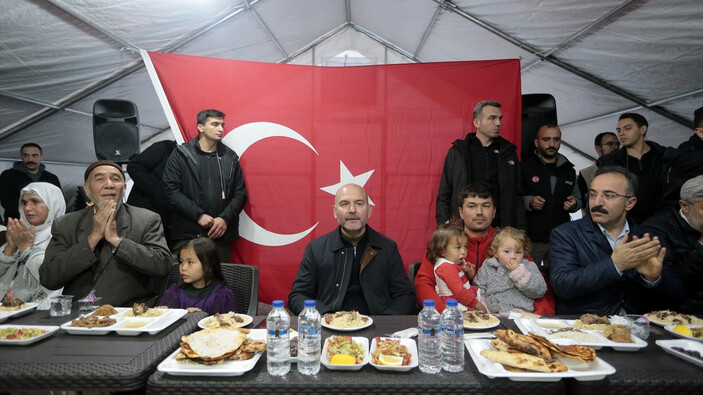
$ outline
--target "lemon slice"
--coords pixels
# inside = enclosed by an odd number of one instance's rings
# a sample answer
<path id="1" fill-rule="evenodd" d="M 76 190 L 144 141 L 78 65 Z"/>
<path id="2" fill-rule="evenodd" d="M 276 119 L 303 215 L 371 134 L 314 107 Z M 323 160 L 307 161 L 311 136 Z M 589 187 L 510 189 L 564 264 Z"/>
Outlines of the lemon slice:
<path id="1" fill-rule="evenodd" d="M 379 361 L 380 365 L 393 366 L 402 366 L 403 361 L 403 357 L 388 355 L 383 354 L 379 356 Z"/>
<path id="2" fill-rule="evenodd" d="M 692 336 L 692 332 L 691 329 L 685 326 L 681 325 L 677 325 L 677 326 L 673 328 L 673 331 L 682 335 L 687 336 Z"/>
<path id="3" fill-rule="evenodd" d="M 355 357 L 354 357 L 350 355 L 342 354 L 336 354 L 331 357 L 330 362 L 332 364 L 343 364 L 347 365 L 351 364 L 355 364 Z"/>

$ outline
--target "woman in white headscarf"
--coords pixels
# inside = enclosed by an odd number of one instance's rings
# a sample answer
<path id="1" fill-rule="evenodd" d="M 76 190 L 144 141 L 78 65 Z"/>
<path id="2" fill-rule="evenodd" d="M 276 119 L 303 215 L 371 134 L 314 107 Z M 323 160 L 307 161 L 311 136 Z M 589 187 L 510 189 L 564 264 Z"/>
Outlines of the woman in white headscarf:
<path id="1" fill-rule="evenodd" d="M 44 260 L 45 250 L 51 238 L 51 226 L 53 221 L 64 214 L 66 207 L 63 194 L 61 189 L 52 184 L 44 182 L 34 182 L 21 189 L 19 207 L 20 219 L 8 219 L 7 230 L 7 243 L 0 247 L 0 298 L 11 290 L 15 297 L 27 302 L 39 302 L 38 309 L 49 309 L 50 303 L 49 297 L 61 294 L 62 289 L 51 291 L 41 286 L 39 279 L 39 268 Z"/>

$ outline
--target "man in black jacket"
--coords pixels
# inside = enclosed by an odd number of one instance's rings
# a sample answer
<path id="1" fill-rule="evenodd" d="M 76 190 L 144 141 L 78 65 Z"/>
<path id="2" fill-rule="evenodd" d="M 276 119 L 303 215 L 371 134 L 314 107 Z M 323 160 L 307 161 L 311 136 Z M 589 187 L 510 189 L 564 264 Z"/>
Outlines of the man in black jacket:
<path id="1" fill-rule="evenodd" d="M 558 153 L 560 147 L 562 134 L 558 126 L 552 123 L 547 123 L 540 127 L 534 142 L 536 148 L 535 154 L 522 161 L 522 176 L 527 225 L 527 234 L 532 241 L 532 256 L 535 262 L 543 272 L 548 272 L 549 264 L 548 254 L 549 244 L 549 235 L 552 229 L 570 220 L 570 213 L 577 211 L 580 207 L 580 202 L 576 197 L 580 195 L 576 182 L 576 175 L 573 164 L 563 155 Z"/>
<path id="2" fill-rule="evenodd" d="M 677 208 L 679 199 L 680 189 L 684 182 L 698 175 L 703 175 L 703 107 L 699 107 L 694 114 L 694 133 L 688 140 L 680 144 L 678 148 L 671 153 L 670 157 L 665 159 L 669 168 L 666 190 L 659 207 L 662 209 L 672 208 Z"/>
<path id="3" fill-rule="evenodd" d="M 4 171 L 0 176 L 0 203 L 4 209 L 4 217 L 3 224 L 7 223 L 8 218 L 20 219 L 19 206 L 20 190 L 30 183 L 35 182 L 47 182 L 55 185 L 60 188 L 62 187 L 57 176 L 45 170 L 45 166 L 40 162 L 45 159 L 42 150 L 38 144 L 32 143 L 27 143 L 21 146 L 21 160 L 14 163 L 12 168 Z"/>
<path id="4" fill-rule="evenodd" d="M 495 227 L 508 226 L 525 228 L 525 215 L 519 162 L 516 151 L 517 147 L 499 135 L 501 127 L 502 114 L 499 103 L 492 101 L 481 101 L 476 106 L 473 113 L 473 122 L 477 132 L 467 134 L 466 138 L 454 141 L 446 156 L 436 202 L 436 220 L 438 225 L 460 217 L 456 203 L 459 199 L 459 192 L 467 183 L 487 182 L 493 186 L 497 199 L 495 200 L 496 214 L 492 224 Z"/>
<path id="5" fill-rule="evenodd" d="M 153 144 L 130 161 L 127 166 L 127 170 L 134 183 L 127 201 L 128 204 L 150 210 L 159 214 L 162 220 L 165 237 L 170 243 L 171 220 L 171 212 L 163 180 L 163 174 L 168 159 L 178 144 L 172 140 L 164 140 Z"/>
<path id="6" fill-rule="evenodd" d="M 607 166 L 618 166 L 625 167 L 637 176 L 639 185 L 636 192 L 637 204 L 629 214 L 630 218 L 641 224 L 654 214 L 664 191 L 666 180 L 666 166 L 663 159 L 666 153 L 672 148 L 664 147 L 652 141 L 645 140 L 648 129 L 648 122 L 642 115 L 635 113 L 623 113 L 619 118 L 616 130 L 621 143 L 622 148 L 597 160 L 598 167 Z"/>
<path id="7" fill-rule="evenodd" d="M 362 187 L 354 184 L 349 184 L 340 188 L 335 197 L 334 215 L 339 224 L 335 230 L 312 241 L 307 246 L 288 300 L 288 306 L 295 315 L 303 311 L 305 299 L 316 299 L 318 311 L 322 314 L 329 312 L 356 310 L 362 314 L 381 315 L 407 315 L 415 313 L 415 297 L 413 287 L 408 278 L 397 245 L 394 241 L 366 225 L 372 209 L 368 202 L 368 195 Z"/>
<path id="8" fill-rule="evenodd" d="M 686 296 L 676 311 L 683 313 L 699 313 L 703 312 L 703 263 L 703 175 L 700 175 L 685 182 L 680 191 L 679 209 L 670 208 L 648 220 L 644 225 L 653 231 L 667 248 L 672 257 L 673 266 L 677 270 L 684 285 Z"/>
<path id="9" fill-rule="evenodd" d="M 172 209 L 172 224 L 171 237 L 173 241 L 172 252 L 177 253 L 185 242 L 196 237 L 206 236 L 216 242 L 222 262 L 230 262 L 231 242 L 239 238 L 238 227 L 239 215 L 247 200 L 247 194 L 242 170 L 236 153 L 220 142 L 224 135 L 224 120 L 225 114 L 217 110 L 209 109 L 200 112 L 197 117 L 198 136 L 177 147 L 169 158 L 163 176 L 169 203 Z"/>

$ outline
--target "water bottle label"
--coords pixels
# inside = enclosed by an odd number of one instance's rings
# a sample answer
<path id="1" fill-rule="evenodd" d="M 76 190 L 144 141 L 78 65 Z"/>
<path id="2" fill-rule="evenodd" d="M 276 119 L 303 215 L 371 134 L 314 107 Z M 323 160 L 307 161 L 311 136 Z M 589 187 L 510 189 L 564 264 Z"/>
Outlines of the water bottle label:
<path id="1" fill-rule="evenodd" d="M 284 336 L 288 334 L 288 329 L 278 329 L 274 330 L 268 330 L 268 335 L 270 336 L 279 337 Z"/>
<path id="2" fill-rule="evenodd" d="M 314 335 L 318 334 L 319 330 L 314 326 L 310 325 L 301 325 L 299 328 L 299 332 L 304 335 Z"/>
<path id="3" fill-rule="evenodd" d="M 436 328 L 428 328 L 426 329 L 420 329 L 420 333 L 424 334 L 425 335 L 433 336 L 433 337 L 438 335 L 438 332 L 434 329 Z"/>
<path id="4" fill-rule="evenodd" d="M 442 328 L 441 331 L 447 335 L 454 335 L 459 336 L 463 335 L 463 329 L 461 328 Z"/>

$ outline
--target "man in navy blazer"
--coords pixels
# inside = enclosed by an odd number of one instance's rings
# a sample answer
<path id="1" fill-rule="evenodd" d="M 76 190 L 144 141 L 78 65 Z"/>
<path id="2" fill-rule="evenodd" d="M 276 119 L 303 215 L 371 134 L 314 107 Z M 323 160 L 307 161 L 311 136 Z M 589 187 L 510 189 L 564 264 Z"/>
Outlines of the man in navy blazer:
<path id="1" fill-rule="evenodd" d="M 550 269 L 550 281 L 557 298 L 556 314 L 573 314 L 592 313 L 602 315 L 630 313 L 642 314 L 656 309 L 674 308 L 683 297 L 683 285 L 666 255 L 666 250 L 657 237 L 650 237 L 646 230 L 627 218 L 627 214 L 636 204 L 637 177 L 625 168 L 608 166 L 599 169 L 590 186 L 589 195 L 589 215 L 579 220 L 566 223 L 554 229 L 551 234 L 550 254 L 552 259 Z"/>

